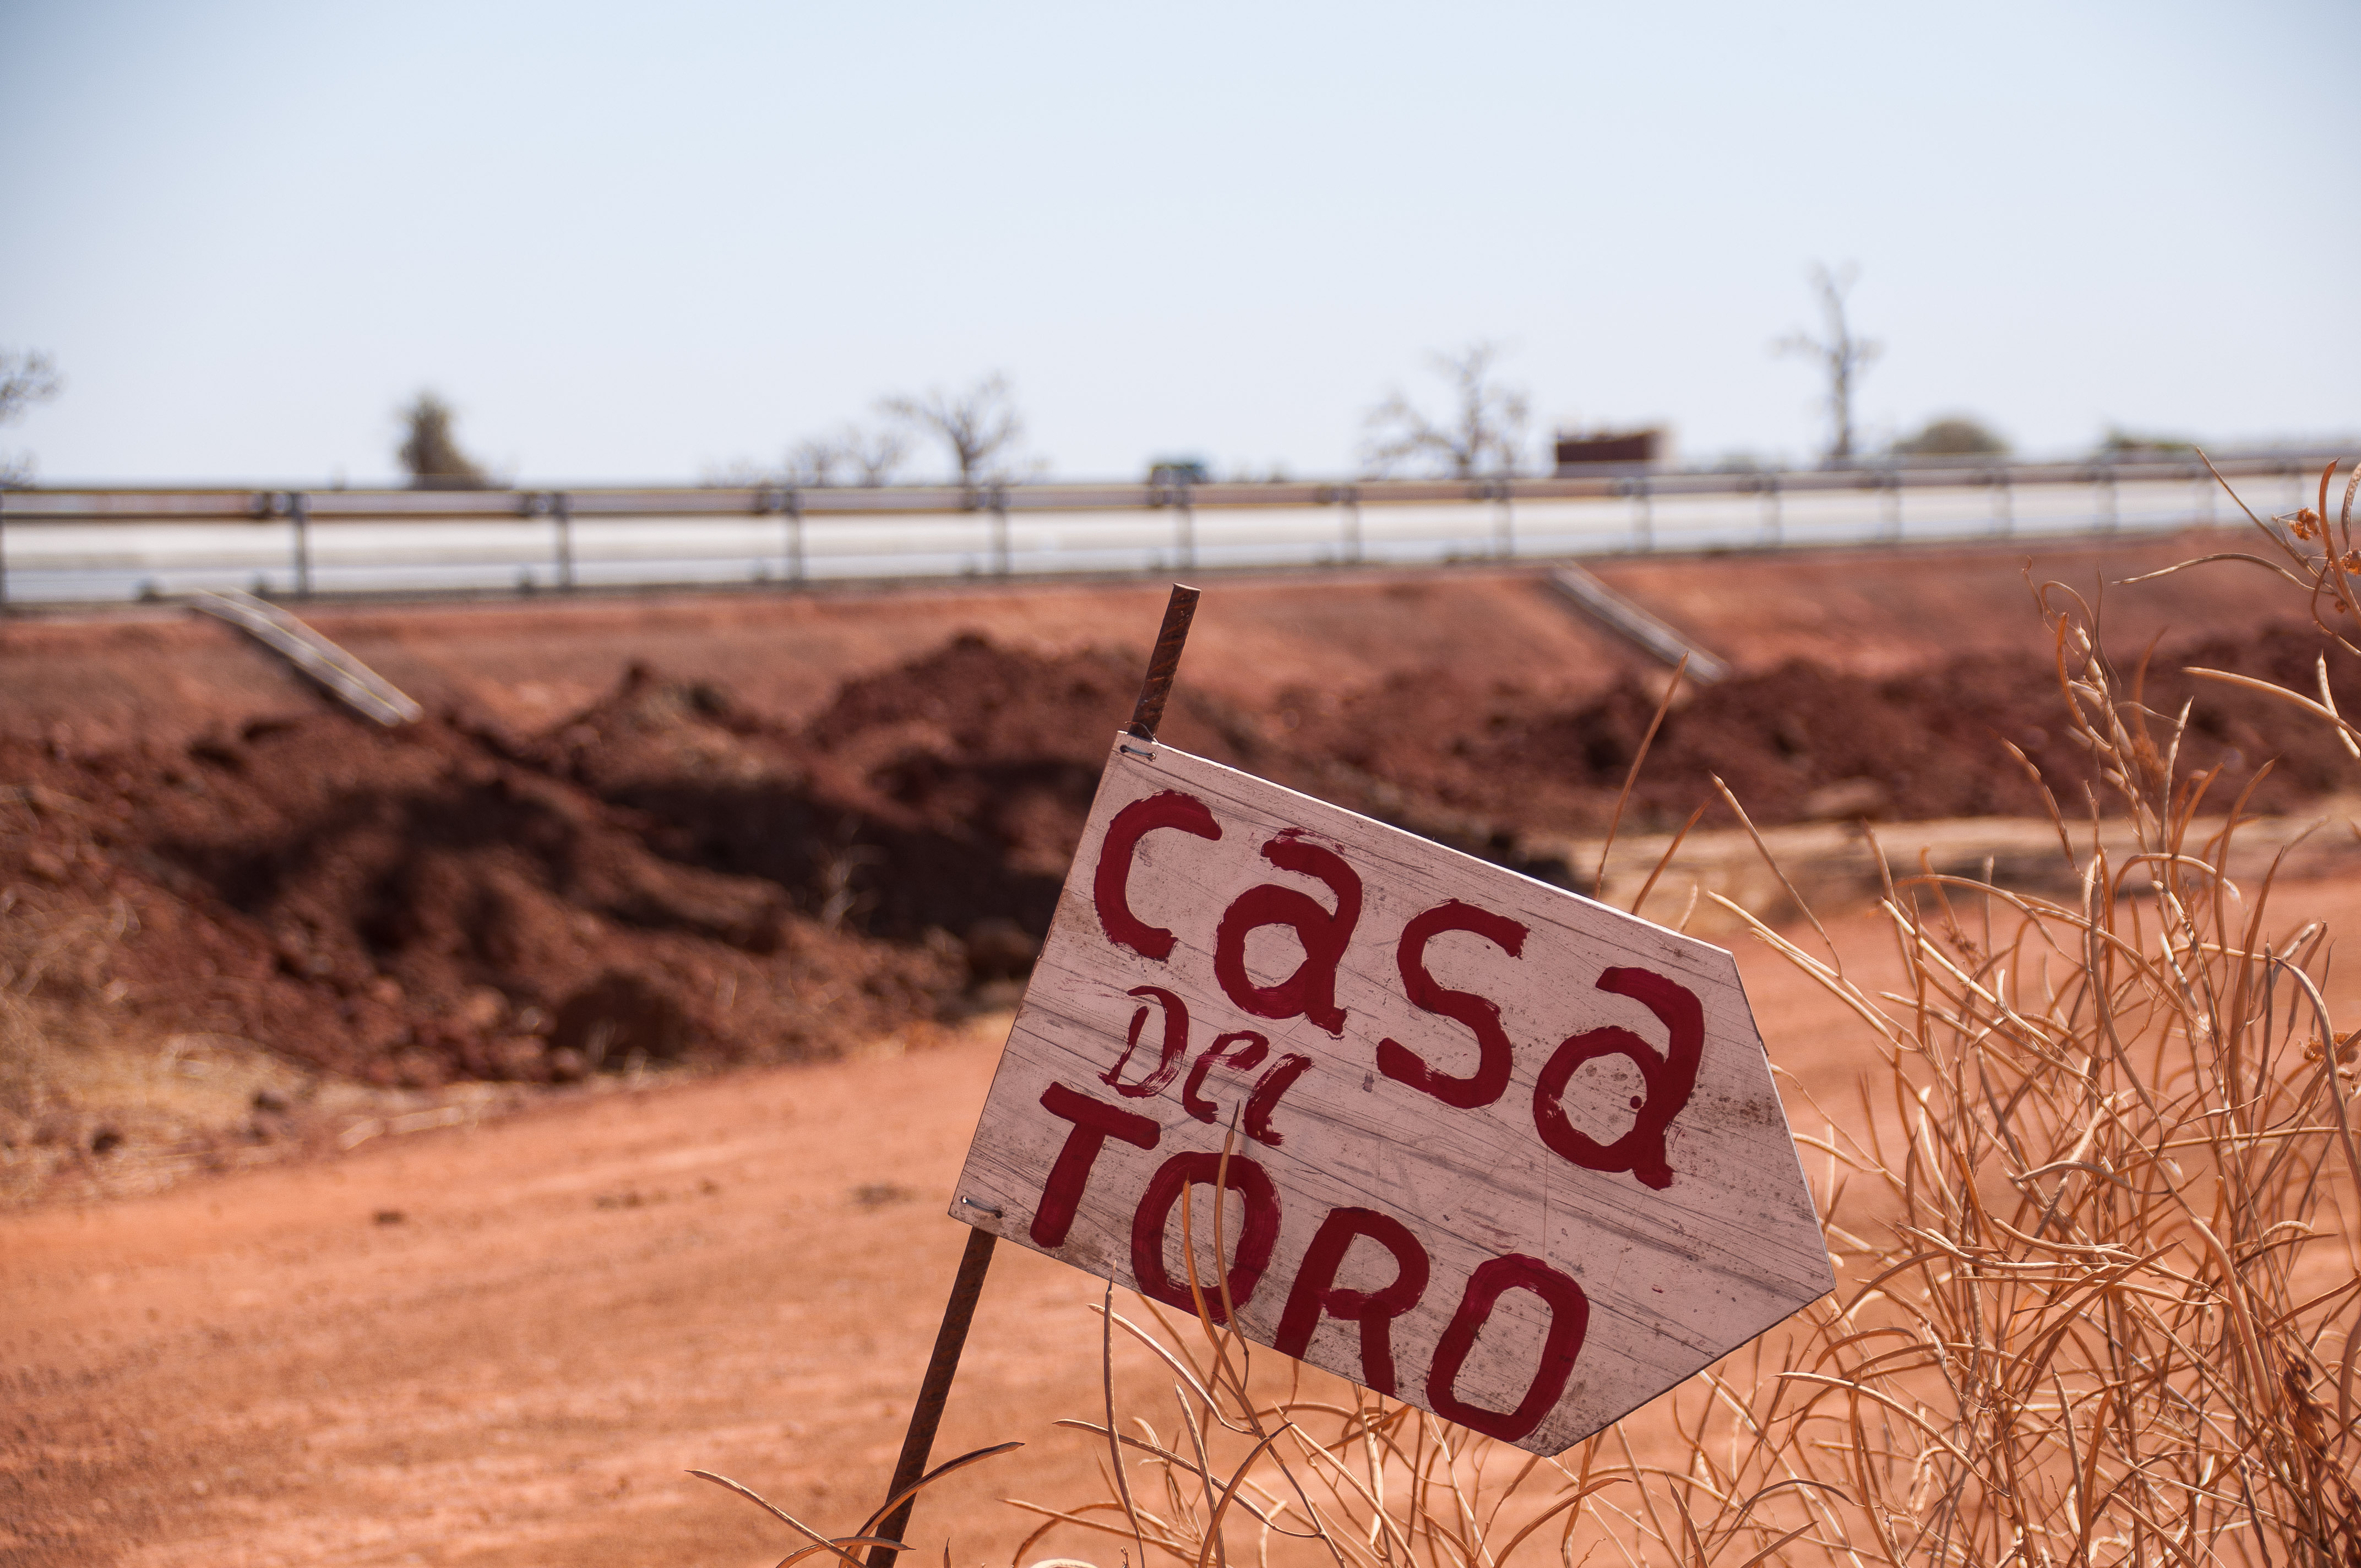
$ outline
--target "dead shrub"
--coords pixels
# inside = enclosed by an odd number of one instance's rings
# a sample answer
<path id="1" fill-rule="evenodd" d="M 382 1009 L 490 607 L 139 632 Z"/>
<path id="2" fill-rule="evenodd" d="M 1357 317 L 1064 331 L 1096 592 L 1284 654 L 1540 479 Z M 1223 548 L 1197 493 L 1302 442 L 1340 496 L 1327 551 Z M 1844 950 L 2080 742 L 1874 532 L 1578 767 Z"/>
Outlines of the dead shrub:
<path id="1" fill-rule="evenodd" d="M 2246 797 L 2199 828 L 2219 771 L 2191 772 L 2180 757 L 2187 716 L 2146 706 L 2146 671 L 2110 664 L 2081 600 L 2047 592 L 2059 698 L 2092 771 L 2088 788 L 2063 800 L 2037 779 L 2079 894 L 2047 900 L 1934 873 L 1888 883 L 1881 908 L 1900 953 L 1902 983 L 1878 990 L 1830 944 L 1825 957 L 1730 909 L 1850 1009 L 1881 1058 L 1850 1106 L 1790 1102 L 1799 1141 L 1812 1151 L 1839 1292 L 1653 1404 L 1554 1459 L 1541 1461 L 1409 1408 L 1264 1358 L 1202 1310 L 1197 1327 L 1105 1311 L 1106 1408 L 1081 1426 L 1107 1444 L 1104 1495 L 1053 1504 L 1011 1500 L 1045 1521 L 1017 1558 L 1055 1534 L 1138 1563 L 1304 1561 L 1363 1568 L 1490 1568 L 1545 1550 L 1564 1561 L 1927 1564 L 2361 1563 L 2361 1148 L 2352 1096 L 2361 1031 L 2338 1029 L 2323 993 L 2330 933 L 2273 920 L 2270 873 L 2240 886 L 2226 872 Z M 2352 488 L 2333 534 L 2322 507 L 2270 525 L 2326 630 L 2346 630 Z M 1112 1389 L 1116 1329 L 1160 1360 L 1174 1380 L 1172 1409 L 1118 1418 Z M 2136 849 L 2111 856 L 2095 829 L 2103 803 L 2136 824 Z M 2329 705 L 2240 677 L 2312 712 L 2349 742 L 2356 735 Z"/>

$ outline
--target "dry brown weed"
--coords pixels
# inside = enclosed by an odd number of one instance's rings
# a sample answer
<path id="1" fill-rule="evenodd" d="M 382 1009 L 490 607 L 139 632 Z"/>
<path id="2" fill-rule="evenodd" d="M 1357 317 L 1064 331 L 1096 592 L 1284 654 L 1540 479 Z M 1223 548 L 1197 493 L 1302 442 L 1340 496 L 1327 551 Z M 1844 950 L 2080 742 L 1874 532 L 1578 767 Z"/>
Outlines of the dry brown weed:
<path id="1" fill-rule="evenodd" d="M 1889 882 L 1882 903 L 1904 981 L 1874 990 L 1831 944 L 1811 951 L 1730 905 L 1731 913 L 1849 1006 L 1881 1058 L 1850 1105 L 1820 1105 L 1795 1088 L 1790 1115 L 1814 1161 L 1839 1292 L 1635 1415 L 1553 1460 L 1538 1460 L 1401 1405 L 1272 1363 L 1202 1312 L 1196 1326 L 1105 1311 L 1107 1409 L 1080 1426 L 1108 1445 L 1103 1496 L 1060 1504 L 1015 1502 L 1045 1521 L 1017 1558 L 1056 1534 L 1135 1563 L 1330 1562 L 1341 1568 L 1492 1568 L 1546 1551 L 1565 1563 L 1957 1564 L 2287 1563 L 2301 1568 L 2360 1566 L 2361 1153 L 2352 1094 L 2361 1032 L 2337 1028 L 2323 995 L 2329 932 L 2271 918 L 2272 870 L 2241 886 L 2227 872 L 2245 799 L 2199 827 L 2215 777 L 2184 772 L 2177 755 L 2186 718 L 2143 706 L 2143 674 L 2110 664 L 2080 599 L 2052 592 L 2043 601 L 2055 637 L 2061 702 L 2092 763 L 2090 788 L 2066 801 L 2044 793 L 2079 895 L 2044 899 L 1937 873 Z M 2333 525 L 2322 507 L 2266 526 L 2326 630 L 2351 650 L 2353 485 Z M 1118 1328 L 1172 1373 L 1172 1410 L 1116 1415 L 1112 1338 Z M 2136 823 L 2134 850 L 2111 852 L 2095 826 L 2103 791 Z M 2332 709 L 2271 687 L 2347 730 Z"/>

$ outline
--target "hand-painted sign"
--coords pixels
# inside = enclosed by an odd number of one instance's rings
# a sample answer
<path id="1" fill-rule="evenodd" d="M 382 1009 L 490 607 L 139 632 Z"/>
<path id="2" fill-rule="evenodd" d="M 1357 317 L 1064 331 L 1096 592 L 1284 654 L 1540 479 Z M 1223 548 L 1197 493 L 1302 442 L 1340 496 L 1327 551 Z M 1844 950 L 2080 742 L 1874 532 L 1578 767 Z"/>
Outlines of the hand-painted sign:
<path id="1" fill-rule="evenodd" d="M 963 1169 L 952 1215 L 1177 1307 L 1191 1309 L 1180 1206 L 1186 1190 L 1202 1290 L 1220 1319 L 1219 1266 L 1244 1335 L 1535 1453 L 1557 1453 L 1834 1288 L 1818 1222 L 1733 961 L 1726 951 L 1175 749 L 1122 737 L 1114 752 Z M 1225 1188 L 1218 1266 L 1212 1234 L 1216 1179 Z"/>

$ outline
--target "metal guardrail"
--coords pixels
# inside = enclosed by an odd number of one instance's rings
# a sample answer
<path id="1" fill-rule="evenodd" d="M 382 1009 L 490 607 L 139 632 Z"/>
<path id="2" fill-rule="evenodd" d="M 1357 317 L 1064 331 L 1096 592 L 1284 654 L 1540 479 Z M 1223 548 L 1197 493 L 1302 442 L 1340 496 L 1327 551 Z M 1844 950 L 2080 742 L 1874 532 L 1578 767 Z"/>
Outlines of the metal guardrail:
<path id="1" fill-rule="evenodd" d="M 424 713 L 421 705 L 313 628 L 280 608 L 234 589 L 226 595 L 202 592 L 192 597 L 192 608 L 232 624 L 287 660 L 293 667 L 359 713 L 389 728 L 417 721 Z"/>
<path id="2" fill-rule="evenodd" d="M 864 543 L 835 556 L 871 564 L 856 576 L 1010 575 L 1023 554 L 1033 570 L 1107 569 L 1103 557 L 1153 553 L 1141 565 L 1281 565 L 1304 553 L 1324 562 L 1608 554 L 1741 543 L 1750 548 L 1903 538 L 1911 498 L 1942 496 L 1965 511 L 1914 536 L 1951 537 L 2016 531 L 2021 493 L 2082 492 L 2088 506 L 2067 518 L 2073 532 L 2103 532 L 2124 524 L 2122 491 L 2188 484 L 2187 505 L 2132 518 L 2132 527 L 2180 526 L 2235 515 L 2202 464 L 2173 457 L 2038 464 L 1921 463 L 1790 471 L 1607 474 L 1572 477 L 1173 483 L 1071 483 L 796 488 L 784 485 L 471 489 L 241 488 L 35 488 L 0 492 L 0 605 L 11 599 L 10 546 L 36 533 L 83 540 L 82 554 L 51 553 L 16 565 L 17 597 L 42 574 L 97 583 L 156 573 L 191 577 L 255 570 L 258 586 L 303 598 L 323 590 L 317 544 L 323 530 L 372 541 L 387 565 L 349 550 L 336 569 L 353 583 L 432 570 L 391 529 L 417 537 L 458 524 L 543 530 L 540 549 L 510 562 L 522 588 L 586 587 L 586 565 L 598 565 L 600 586 L 718 580 L 684 565 L 733 563 L 738 578 L 801 583 L 815 578 L 814 529 Z M 1253 538 L 1222 543 L 1223 562 L 1203 563 L 1199 514 L 1333 516 L 1324 544 L 1304 531 L 1258 557 Z M 170 536 L 258 527 L 285 531 L 276 561 L 247 549 L 174 565 Z M 2272 453 L 2214 461 L 2224 479 L 2301 481 L 2327 458 Z M 1093 515 L 1123 519 L 1087 547 L 1017 540 L 1019 529 Z M 666 556 L 662 545 L 704 525 L 738 525 L 729 545 Z M 969 531 L 959 547 L 904 549 L 900 543 L 929 519 Z M 586 529 L 641 543 L 597 563 L 580 549 Z M 1433 516 L 1373 540 L 1368 510 Z M 1520 539 L 1520 512 L 1547 511 L 1561 526 Z M 112 552 L 105 542 L 124 530 L 167 531 Z M 34 594 L 49 600 L 133 597 L 125 590 Z M 777 530 L 752 549 L 744 527 Z"/>

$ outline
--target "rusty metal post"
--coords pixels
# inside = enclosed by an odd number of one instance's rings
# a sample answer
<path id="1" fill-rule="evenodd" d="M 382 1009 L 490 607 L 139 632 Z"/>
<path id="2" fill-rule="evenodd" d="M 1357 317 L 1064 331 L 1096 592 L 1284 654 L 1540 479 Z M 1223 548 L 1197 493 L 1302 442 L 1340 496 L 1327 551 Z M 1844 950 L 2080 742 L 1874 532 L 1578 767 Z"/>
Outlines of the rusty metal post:
<path id="1" fill-rule="evenodd" d="M 888 1492 L 888 1498 L 914 1485 L 924 1474 L 997 1240 L 991 1231 L 971 1230 Z M 879 1526 L 877 1533 L 888 1540 L 901 1541 L 915 1505 L 916 1497 L 904 1500 Z M 869 1568 L 891 1568 L 900 1553 L 885 1546 L 872 1546 L 867 1558 Z"/>
<path id="2" fill-rule="evenodd" d="M 1176 583 L 1171 589 L 1160 628 L 1126 732 L 1133 737 L 1150 743 L 1154 742 L 1200 597 L 1200 589 Z"/>
<path id="3" fill-rule="evenodd" d="M 924 1475 L 997 1240 L 993 1233 L 979 1228 L 971 1230 L 887 1494 L 889 1499 L 915 1484 Z M 1153 743 L 1200 595 L 1197 588 L 1175 584 L 1126 732 Z M 887 1540 L 904 1541 L 916 1497 L 906 1500 L 879 1524 L 877 1533 Z M 866 1568 L 892 1568 L 900 1553 L 885 1546 L 871 1546 Z"/>

